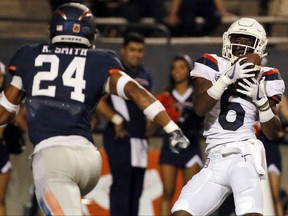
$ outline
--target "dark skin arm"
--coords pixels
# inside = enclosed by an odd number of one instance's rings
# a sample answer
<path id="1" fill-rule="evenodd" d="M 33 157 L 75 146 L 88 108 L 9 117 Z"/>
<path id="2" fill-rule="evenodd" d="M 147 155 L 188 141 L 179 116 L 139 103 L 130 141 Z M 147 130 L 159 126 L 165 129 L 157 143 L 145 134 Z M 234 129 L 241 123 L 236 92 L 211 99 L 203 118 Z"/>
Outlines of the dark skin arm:
<path id="1" fill-rule="evenodd" d="M 20 90 L 12 85 L 9 85 L 4 91 L 4 93 L 8 101 L 13 104 L 19 105 L 24 97 L 24 95 L 23 91 Z M 11 113 L 7 111 L 4 107 L 0 106 L 0 125 L 2 125 L 8 123 L 14 119 L 15 117 L 15 113 Z"/>
<path id="2" fill-rule="evenodd" d="M 198 77 L 194 79 L 194 96 L 193 100 L 194 104 L 194 109 L 197 115 L 202 116 L 206 114 L 214 107 L 217 102 L 218 101 L 214 99 L 207 94 L 207 90 L 212 86 L 212 83 L 204 78 L 202 78 Z M 281 125 L 280 120 L 277 115 L 276 108 L 276 103 L 271 99 L 269 99 L 269 103 L 272 110 L 275 115 L 272 119 L 267 122 L 263 123 L 261 123 L 261 129 L 267 138 L 271 140 L 276 139 L 281 129 Z"/>
<path id="3" fill-rule="evenodd" d="M 130 81 L 125 86 L 124 91 L 127 97 L 133 101 L 141 110 L 143 110 L 155 101 L 156 101 L 156 98 L 144 88 L 136 82 Z M 166 126 L 171 120 L 167 113 L 164 111 L 160 111 L 153 120 L 155 122 L 162 127 Z M 112 94 L 116 94 L 117 96 L 116 86 L 118 79 L 122 76 L 121 74 L 116 72 L 117 73 L 113 73 L 110 77 L 109 85 L 110 93 Z"/>
<path id="4" fill-rule="evenodd" d="M 278 135 L 281 130 L 281 123 L 279 118 L 277 114 L 276 104 L 274 100 L 270 99 L 269 100 L 270 107 L 275 115 L 272 119 L 264 123 L 261 123 L 261 129 L 265 135 L 269 140 L 273 140 L 278 138 Z"/>
<path id="5" fill-rule="evenodd" d="M 199 116 L 204 116 L 214 107 L 217 102 L 218 101 L 211 97 L 207 94 L 207 90 L 212 86 L 212 83 L 208 80 L 204 78 L 198 77 L 194 79 L 194 90 L 193 99 L 194 109 L 195 113 Z"/>

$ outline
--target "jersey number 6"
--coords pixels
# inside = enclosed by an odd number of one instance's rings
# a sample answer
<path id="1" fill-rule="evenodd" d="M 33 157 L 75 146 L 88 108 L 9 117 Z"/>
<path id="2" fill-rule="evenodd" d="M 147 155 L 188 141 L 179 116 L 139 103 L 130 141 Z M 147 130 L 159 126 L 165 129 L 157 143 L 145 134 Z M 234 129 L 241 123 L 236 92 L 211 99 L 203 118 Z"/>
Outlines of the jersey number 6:
<path id="1" fill-rule="evenodd" d="M 244 121 L 245 111 L 242 106 L 238 103 L 228 101 L 231 95 L 228 91 L 225 91 L 222 96 L 221 98 L 221 102 L 220 106 L 221 109 L 219 117 L 219 122 L 223 129 L 235 131 L 243 125 Z M 233 111 L 236 113 L 236 117 L 234 121 L 229 121 L 227 120 L 227 116 L 229 111 Z"/>

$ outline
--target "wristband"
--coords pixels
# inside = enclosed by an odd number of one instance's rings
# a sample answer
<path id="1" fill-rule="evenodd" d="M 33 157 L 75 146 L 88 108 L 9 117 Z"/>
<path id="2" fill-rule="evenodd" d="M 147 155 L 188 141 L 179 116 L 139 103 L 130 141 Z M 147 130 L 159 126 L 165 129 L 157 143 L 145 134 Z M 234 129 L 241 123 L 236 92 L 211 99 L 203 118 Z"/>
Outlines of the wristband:
<path id="1" fill-rule="evenodd" d="M 223 75 L 216 81 L 216 83 L 211 86 L 207 91 L 207 93 L 208 95 L 216 100 L 219 100 L 225 90 L 228 85 L 227 83 L 230 83 L 226 80 L 229 79 Z"/>
<path id="2" fill-rule="evenodd" d="M 118 114 L 114 114 L 110 121 L 114 124 L 117 125 L 121 124 L 124 120 L 123 117 Z"/>
<path id="3" fill-rule="evenodd" d="M 153 120 L 158 113 L 162 111 L 165 111 L 165 108 L 164 107 L 159 100 L 157 100 L 155 101 L 147 107 L 145 108 L 143 112 L 146 116 L 148 119 Z"/>
<path id="4" fill-rule="evenodd" d="M 118 96 L 119 96 L 127 100 L 129 100 L 124 91 L 125 85 L 129 82 L 134 80 L 128 75 L 123 72 L 119 72 L 123 75 L 118 79 L 116 86 Z"/>
<path id="5" fill-rule="evenodd" d="M 3 91 L 0 96 L 0 105 L 2 105 L 8 112 L 13 113 L 18 113 L 18 112 L 20 108 L 20 106 L 18 105 L 13 104 L 10 102 L 9 102 L 4 93 Z"/>
<path id="6" fill-rule="evenodd" d="M 163 128 L 166 133 L 170 133 L 174 131 L 179 129 L 178 125 L 173 121 L 171 120 L 167 125 L 163 127 Z"/>
<path id="7" fill-rule="evenodd" d="M 275 116 L 273 112 L 270 107 L 266 110 L 264 111 L 259 111 L 259 119 L 261 123 L 263 123 L 267 122 L 273 118 Z"/>

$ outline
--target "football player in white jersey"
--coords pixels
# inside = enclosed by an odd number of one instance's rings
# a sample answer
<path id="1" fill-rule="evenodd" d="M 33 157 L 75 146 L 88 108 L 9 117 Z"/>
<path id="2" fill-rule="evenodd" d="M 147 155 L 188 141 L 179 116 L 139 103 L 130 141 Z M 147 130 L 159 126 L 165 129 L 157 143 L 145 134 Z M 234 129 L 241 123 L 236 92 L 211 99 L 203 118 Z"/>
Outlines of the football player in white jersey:
<path id="1" fill-rule="evenodd" d="M 223 35 L 223 44 L 222 57 L 212 54 L 205 54 L 197 60 L 191 74 L 195 82 L 195 89 L 194 108 L 196 113 L 201 116 L 205 115 L 205 127 L 204 134 L 207 144 L 206 151 L 208 155 L 206 163 L 200 172 L 196 175 L 184 186 L 178 199 L 172 209 L 173 216 L 210 215 L 220 206 L 228 195 L 233 192 L 236 215 L 263 215 L 263 200 L 260 180 L 266 177 L 266 164 L 265 151 L 263 145 L 255 136 L 255 123 L 259 121 L 266 137 L 271 140 L 276 138 L 281 126 L 275 111 L 276 104 L 280 102 L 285 86 L 279 72 L 276 68 L 262 67 L 246 62 L 247 57 L 242 55 L 257 53 L 261 57 L 265 56 L 265 49 L 268 41 L 265 30 L 256 20 L 249 18 L 241 18 L 233 23 Z M 260 70 L 259 74 L 254 72 Z"/>

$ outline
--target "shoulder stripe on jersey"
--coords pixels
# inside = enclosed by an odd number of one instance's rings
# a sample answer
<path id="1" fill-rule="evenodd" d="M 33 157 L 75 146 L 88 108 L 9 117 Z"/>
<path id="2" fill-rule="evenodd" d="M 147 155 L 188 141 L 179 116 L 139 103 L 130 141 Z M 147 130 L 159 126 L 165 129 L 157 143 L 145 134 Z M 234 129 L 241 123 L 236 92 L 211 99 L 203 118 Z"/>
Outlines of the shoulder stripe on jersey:
<path id="1" fill-rule="evenodd" d="M 109 70 L 109 74 L 118 73 L 116 72 L 121 72 L 121 70 L 117 68 L 114 68 Z"/>
<path id="2" fill-rule="evenodd" d="M 269 81 L 274 80 L 280 80 L 281 78 L 281 76 L 278 70 L 279 69 L 274 68 L 272 69 L 271 69 L 263 73 L 263 75 L 265 78 L 265 80 L 271 80 Z"/>
<path id="3" fill-rule="evenodd" d="M 196 62 L 201 63 L 213 69 L 214 70 L 219 71 L 218 63 L 217 59 L 216 59 L 212 56 L 208 54 L 204 54 L 203 56 L 199 58 Z"/>
<path id="4" fill-rule="evenodd" d="M 8 69 L 14 71 L 15 72 L 17 68 L 15 67 L 17 66 L 12 65 L 8 67 Z"/>

